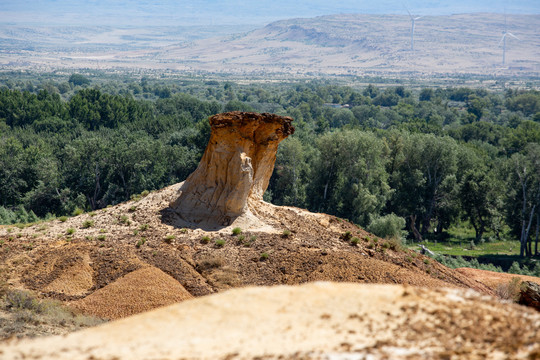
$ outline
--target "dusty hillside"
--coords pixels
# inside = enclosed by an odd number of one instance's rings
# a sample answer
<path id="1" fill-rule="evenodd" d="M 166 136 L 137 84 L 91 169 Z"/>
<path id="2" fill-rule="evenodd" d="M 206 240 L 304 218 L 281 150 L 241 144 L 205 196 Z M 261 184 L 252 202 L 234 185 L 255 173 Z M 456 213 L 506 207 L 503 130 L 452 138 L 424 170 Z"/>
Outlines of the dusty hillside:
<path id="1" fill-rule="evenodd" d="M 537 75 L 540 68 L 540 26 L 539 15 L 508 15 L 507 30 L 519 38 L 507 40 L 506 64 L 502 67 L 502 48 L 499 43 L 504 27 L 504 14 L 477 13 L 446 16 L 426 16 L 415 22 L 415 52 L 410 50 L 410 19 L 408 15 L 380 15 L 342 14 L 303 19 L 299 18 L 275 22 L 254 31 L 182 43 L 183 36 L 178 29 L 112 29 L 105 32 L 95 31 L 85 34 L 85 30 L 77 29 L 77 36 L 45 28 L 26 30 L 9 28 L 1 32 L 6 38 L 6 51 L 0 51 L 0 64 L 7 69 L 35 69 L 50 70 L 82 68 L 115 69 L 144 69 L 222 73 L 241 75 L 285 74 L 291 76 L 348 75 L 383 75 L 400 76 L 473 74 L 494 75 Z M 57 41 L 43 50 L 41 42 L 35 45 L 34 39 Z"/>
<path id="2" fill-rule="evenodd" d="M 275 206 L 261 202 L 258 207 L 259 215 L 268 225 L 264 230 L 244 228 L 240 236 L 232 236 L 232 228 L 241 224 L 235 223 L 218 231 L 174 227 L 169 221 L 169 202 L 174 198 L 180 183 L 140 198 L 106 209 L 73 217 L 64 222 L 57 220 L 24 228 L 6 227 L 0 229 L 0 239 L 4 242 L 0 249 L 0 262 L 11 286 L 32 290 L 44 296 L 78 304 L 99 290 L 101 294 L 111 293 L 105 290 L 121 277 L 141 269 L 152 267 L 160 270 L 174 279 L 193 296 L 202 296 L 237 286 L 295 284 L 316 280 L 346 281 L 368 283 L 394 283 L 433 287 L 449 286 L 472 288 L 485 293 L 491 293 L 487 287 L 422 255 L 398 248 L 365 232 L 354 225 L 329 215 L 310 213 L 301 209 Z M 111 307 L 123 315 L 128 315 L 113 298 L 103 300 L 103 306 Z M 342 238 L 347 231 L 360 240 L 356 245 Z M 292 233 L 287 236 L 283 235 L 284 229 Z"/>
<path id="3" fill-rule="evenodd" d="M 304 286 L 282 286 L 267 288 L 242 288 L 185 302 L 61 337 L 28 340 L 0 345 L 0 354 L 5 360 L 24 359 L 281 359 L 533 359 L 540 357 L 540 313 L 511 304 L 503 304 L 491 298 L 463 289 L 421 289 L 398 285 L 371 285 L 324 283 L 312 283 Z"/>
<path id="4" fill-rule="evenodd" d="M 481 282 L 487 286 L 494 290 L 500 285 L 509 283 L 512 279 L 517 277 L 522 281 L 529 281 L 534 282 L 540 284 L 540 278 L 538 277 L 522 275 L 506 273 L 501 273 L 490 271 L 477 269 L 465 268 L 458 268 L 457 271 L 466 276 L 477 281 Z"/>

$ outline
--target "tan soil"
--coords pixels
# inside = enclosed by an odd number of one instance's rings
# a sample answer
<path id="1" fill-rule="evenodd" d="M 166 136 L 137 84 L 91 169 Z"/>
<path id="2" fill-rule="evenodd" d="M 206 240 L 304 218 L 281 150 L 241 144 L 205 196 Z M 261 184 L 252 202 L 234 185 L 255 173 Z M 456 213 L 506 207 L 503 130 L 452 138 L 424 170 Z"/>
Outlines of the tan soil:
<path id="1" fill-rule="evenodd" d="M 466 275 L 446 267 L 429 258 L 406 249 L 392 249 L 381 240 L 348 222 L 329 215 L 311 213 L 305 210 L 288 207 L 279 207 L 263 202 L 251 202 L 252 216 L 259 219 L 253 228 L 247 216 L 238 218 L 229 226 L 217 231 L 205 231 L 199 228 L 181 228 L 174 226 L 175 218 L 169 208 L 170 201 L 175 198 L 180 183 L 151 193 L 142 199 L 120 204 L 116 206 L 70 218 L 65 223 L 58 220 L 37 224 L 21 230 L 15 227 L 0 227 L 0 239 L 5 240 L 0 250 L 0 266 L 12 287 L 25 288 L 44 296 L 68 302 L 80 301 L 135 270 L 153 266 L 168 275 L 193 296 L 203 296 L 238 286 L 261 285 L 298 284 L 316 280 L 369 283 L 407 284 L 436 288 L 441 286 L 471 288 L 486 294 L 494 294 L 490 288 Z M 111 314 L 114 318 L 163 304 L 158 302 L 139 307 L 140 299 L 131 296 L 131 302 L 119 303 L 104 301 L 97 307 L 80 307 L 89 315 Z M 355 246 L 341 237 L 348 230 L 361 241 Z M 169 286 L 168 280 L 158 284 L 165 277 L 157 277 L 154 286 L 163 289 Z M 243 229 L 242 237 L 231 235 L 231 229 L 239 225 Z M 84 221 L 93 221 L 92 227 L 84 228 Z M 221 247 L 214 242 L 220 238 L 226 241 Z M 292 232 L 290 236 L 281 235 L 286 228 Z M 66 235 L 69 228 L 75 229 L 73 236 Z M 211 240 L 205 244 L 203 236 L 208 236 Z M 265 229 L 259 228 L 262 219 Z M 144 245 L 136 246 L 144 238 Z M 268 257 L 264 259 L 261 255 L 266 253 Z"/>
<path id="2" fill-rule="evenodd" d="M 25 359 L 288 359 L 532 359 L 540 357 L 540 313 L 512 304 L 505 304 L 466 289 L 423 289 L 397 285 L 374 285 L 343 283 L 311 283 L 303 286 L 285 286 L 236 289 L 222 293 L 192 300 L 64 336 L 22 341 L 0 345 L 0 354 L 4 360 Z"/>
<path id="3" fill-rule="evenodd" d="M 458 268 L 457 271 L 466 276 L 471 278 L 484 284 L 492 289 L 496 289 L 499 285 L 504 284 L 508 284 L 513 278 L 517 277 L 521 279 L 521 281 L 530 281 L 535 283 L 540 284 L 540 278 L 537 277 L 515 274 L 493 272 L 491 271 L 468 268 Z"/>
<path id="4" fill-rule="evenodd" d="M 110 284 L 96 291 L 82 300 L 75 301 L 69 304 L 84 313 L 90 313 L 101 318 L 112 319 L 116 319 L 128 316 L 193 298 L 193 296 L 180 284 L 173 278 L 154 267 L 147 267 L 132 272 L 122 277 Z"/>

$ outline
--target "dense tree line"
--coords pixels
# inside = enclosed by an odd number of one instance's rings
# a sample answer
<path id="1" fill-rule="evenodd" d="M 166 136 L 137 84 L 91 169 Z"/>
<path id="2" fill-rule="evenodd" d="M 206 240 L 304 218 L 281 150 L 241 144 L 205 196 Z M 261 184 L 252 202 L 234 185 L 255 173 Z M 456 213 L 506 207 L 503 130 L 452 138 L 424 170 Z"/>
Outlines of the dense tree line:
<path id="1" fill-rule="evenodd" d="M 537 255 L 540 224 L 540 93 L 536 91 L 508 90 L 502 93 L 466 88 L 426 88 L 416 91 L 400 86 L 383 88 L 371 85 L 359 89 L 317 82 L 291 85 L 240 85 L 228 82 L 187 83 L 181 88 L 146 79 L 93 86 L 79 76 L 72 76 L 64 93 L 59 88 L 66 84 L 46 82 L 40 86 L 13 83 L 0 89 L 0 221 L 12 222 L 55 214 L 69 214 L 77 208 L 96 209 L 123 201 L 144 190 L 156 189 L 183 180 L 196 166 L 209 136 L 208 116 L 224 111 L 238 110 L 271 112 L 294 117 L 297 133 L 280 145 L 275 171 L 265 198 L 277 204 L 298 206 L 347 218 L 365 227 L 376 229 L 387 223 L 399 229 L 404 223 L 410 237 L 417 240 L 443 236 L 450 226 L 466 220 L 475 228 L 477 241 L 489 235 L 498 239 L 509 235 L 521 241 L 521 255 Z"/>

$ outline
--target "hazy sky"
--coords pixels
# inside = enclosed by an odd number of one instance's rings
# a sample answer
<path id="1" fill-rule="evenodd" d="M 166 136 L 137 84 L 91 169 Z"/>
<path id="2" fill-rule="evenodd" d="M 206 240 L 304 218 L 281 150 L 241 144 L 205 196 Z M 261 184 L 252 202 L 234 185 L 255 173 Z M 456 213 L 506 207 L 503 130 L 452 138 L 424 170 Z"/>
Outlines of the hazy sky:
<path id="1" fill-rule="evenodd" d="M 405 3 L 414 14 L 433 15 L 472 12 L 504 12 L 506 8 L 509 13 L 517 13 L 540 14 L 540 0 L 453 0 L 408 0 L 404 1 L 388 0 L 342 0 L 338 1 L 318 0 L 256 0 L 252 1 L 230 0 L 91 0 L 0 0 L 0 23 L 83 25 L 182 25 L 254 24 L 264 24 L 275 20 L 297 17 L 309 17 L 340 13 L 399 14 L 406 14 Z"/>

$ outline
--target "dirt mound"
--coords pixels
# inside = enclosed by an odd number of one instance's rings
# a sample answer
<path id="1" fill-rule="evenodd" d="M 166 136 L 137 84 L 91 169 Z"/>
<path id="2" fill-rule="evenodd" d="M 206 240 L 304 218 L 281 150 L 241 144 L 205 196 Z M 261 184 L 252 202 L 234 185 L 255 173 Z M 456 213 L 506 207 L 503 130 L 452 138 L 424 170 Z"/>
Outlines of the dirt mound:
<path id="1" fill-rule="evenodd" d="M 238 286 L 259 285 L 298 284 L 315 280 L 372 283 L 407 284 L 429 287 L 458 287 L 471 288 L 487 294 L 493 294 L 492 290 L 469 276 L 448 268 L 427 257 L 376 237 L 348 222 L 329 215 L 312 213 L 298 208 L 275 206 L 258 200 L 249 206 L 255 215 L 277 231 L 268 232 L 255 228 L 242 228 L 242 233 L 234 237 L 230 226 L 214 232 L 196 228 L 177 228 L 168 217 L 169 203 L 176 198 L 179 184 L 166 188 L 116 206 L 71 218 L 64 222 L 56 220 L 22 229 L 10 227 L 0 229 L 0 237 L 5 243 L 0 248 L 0 264 L 6 264 L 5 271 L 12 286 L 26 288 L 42 295 L 64 301 L 81 300 L 125 275 L 145 267 L 152 266 L 171 276 L 193 296 L 201 296 Z M 134 296 L 131 303 L 117 304 L 119 314 L 131 314 L 140 301 Z M 102 316 L 99 312 L 92 315 Z"/>
<path id="2" fill-rule="evenodd" d="M 536 277 L 516 274 L 502 273 L 484 270 L 475 269 L 469 268 L 459 268 L 455 270 L 468 277 L 484 284 L 492 289 L 496 289 L 500 285 L 504 284 L 508 284 L 512 279 L 517 277 L 521 279 L 521 281 L 531 281 L 540 284 L 540 278 Z"/>
<path id="3" fill-rule="evenodd" d="M 373 358 L 409 359 L 482 358 L 529 359 L 540 357 L 540 314 L 517 305 L 503 304 L 493 299 L 468 290 L 458 289 L 425 289 L 395 285 L 365 285 L 345 283 L 313 283 L 302 286 L 285 286 L 237 289 L 180 303 L 164 308 L 65 336 L 26 341 L 0 346 L 3 359 L 39 358 L 44 359 L 157 359 L 356 359 Z"/>
<path id="4" fill-rule="evenodd" d="M 84 313 L 108 319 L 116 319 L 128 316 L 189 299 L 193 297 L 183 286 L 170 276 L 155 267 L 147 267 L 134 271 L 120 278 L 114 282 L 100 289 L 83 299 L 71 303 L 70 305 L 80 310 Z"/>

